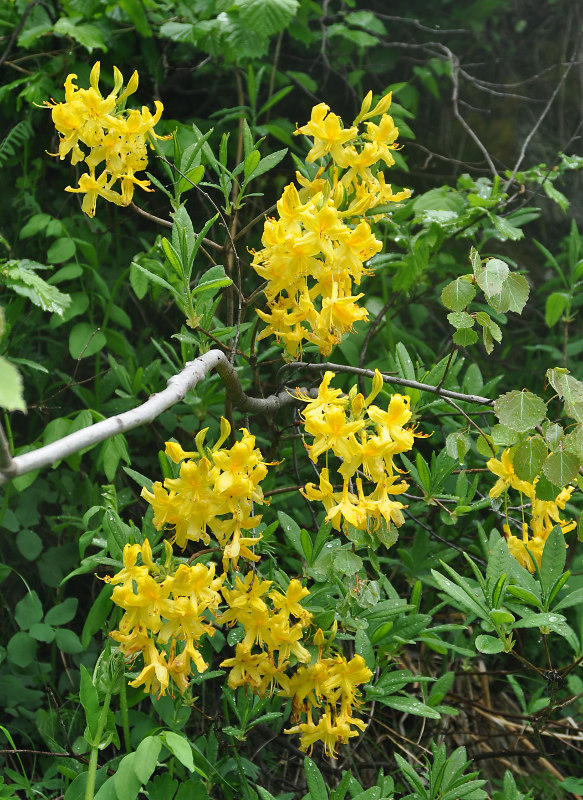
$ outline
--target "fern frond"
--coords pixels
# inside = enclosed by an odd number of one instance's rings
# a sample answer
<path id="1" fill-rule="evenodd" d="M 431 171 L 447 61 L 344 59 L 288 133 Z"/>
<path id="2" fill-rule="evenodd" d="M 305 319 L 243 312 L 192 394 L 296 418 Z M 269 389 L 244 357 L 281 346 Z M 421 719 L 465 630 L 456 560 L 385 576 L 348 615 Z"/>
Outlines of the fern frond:
<path id="1" fill-rule="evenodd" d="M 0 167 L 2 166 L 22 148 L 26 140 L 32 136 L 33 131 L 30 121 L 25 119 L 17 123 L 6 135 L 0 144 Z"/>

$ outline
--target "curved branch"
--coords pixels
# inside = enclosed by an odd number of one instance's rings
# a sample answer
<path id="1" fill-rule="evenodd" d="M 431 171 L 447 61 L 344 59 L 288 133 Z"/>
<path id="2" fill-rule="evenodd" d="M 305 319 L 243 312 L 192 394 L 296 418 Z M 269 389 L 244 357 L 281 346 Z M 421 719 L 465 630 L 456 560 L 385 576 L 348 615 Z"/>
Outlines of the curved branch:
<path id="1" fill-rule="evenodd" d="M 1 465 L 0 485 L 18 476 L 52 464 L 81 450 L 104 441 L 114 436 L 152 422 L 166 410 L 182 400 L 211 370 L 216 369 L 224 384 L 229 398 L 233 404 L 242 410 L 263 415 L 273 413 L 284 406 L 297 401 L 293 393 L 284 391 L 263 399 L 248 397 L 242 388 L 237 372 L 223 352 L 216 350 L 212 350 L 187 363 L 182 371 L 170 378 L 165 389 L 153 395 L 142 405 L 86 427 L 48 445 L 12 458 L 7 446 L 3 448 L 0 434 Z"/>

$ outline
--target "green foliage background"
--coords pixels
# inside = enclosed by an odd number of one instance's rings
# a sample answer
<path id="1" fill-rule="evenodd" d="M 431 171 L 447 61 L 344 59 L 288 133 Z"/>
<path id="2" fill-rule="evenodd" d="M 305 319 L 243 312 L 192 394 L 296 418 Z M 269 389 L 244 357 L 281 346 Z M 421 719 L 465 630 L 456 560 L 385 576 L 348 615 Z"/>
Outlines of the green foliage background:
<path id="1" fill-rule="evenodd" d="M 483 470 L 492 453 L 517 444 L 527 480 L 543 475 L 550 493 L 578 478 L 583 460 L 580 289 L 583 266 L 580 188 L 582 10 L 572 2 L 392 2 L 284 0 L 49 0 L 0 3 L 0 161 L 4 190 L 0 195 L 3 424 L 15 456 L 145 402 L 190 360 L 233 334 L 226 300 L 216 308 L 221 286 L 198 296 L 199 330 L 184 326 L 180 300 L 151 276 L 167 277 L 162 228 L 146 214 L 170 221 L 168 197 L 180 192 L 197 233 L 231 195 L 228 173 L 247 156 L 246 135 L 266 168 L 256 170 L 241 208 L 223 210 L 241 236 L 242 293 L 249 298 L 259 286 L 244 250 L 260 247 L 261 222 L 306 154 L 306 142 L 292 133 L 324 101 L 349 124 L 367 91 L 394 90 L 392 110 L 404 146 L 389 177 L 396 186 L 411 186 L 414 195 L 376 227 L 385 244 L 363 289 L 370 317 L 332 353 L 336 365 L 382 369 L 406 380 L 496 400 L 496 405 L 449 404 L 433 392 L 408 389 L 422 431 L 430 433 L 407 466 L 412 484 L 408 519 L 392 549 L 367 550 L 366 543 L 317 534 L 322 519 L 281 489 L 312 479 L 290 408 L 265 421 L 234 412 L 237 426 L 248 424 L 268 459 L 280 462 L 265 482 L 272 498 L 265 524 L 279 522 L 262 545 L 267 577 L 305 575 L 312 582 L 312 609 L 324 631 L 337 619 L 347 652 L 359 652 L 377 672 L 365 696 L 370 728 L 333 763 L 316 750 L 306 761 L 284 734 L 281 703 L 230 692 L 214 668 L 187 699 L 154 699 L 129 691 L 127 710 L 95 665 L 116 620 L 106 587 L 92 575 L 112 572 L 135 529 L 155 536 L 139 487 L 171 469 L 159 452 L 170 437 L 188 447 L 200 427 L 216 432 L 227 401 L 216 373 L 153 423 L 3 485 L 0 496 L 2 629 L 0 664 L 4 777 L 0 797 L 82 797 L 91 747 L 83 731 L 103 722 L 97 788 L 116 772 L 120 777 L 101 796 L 130 800 L 146 788 L 149 798 L 231 797 L 392 798 L 565 798 L 583 793 L 580 733 L 583 574 L 578 537 L 553 536 L 539 575 L 520 574 L 501 540 L 501 507 L 487 497 L 494 478 Z M 82 215 L 77 197 L 62 190 L 75 182 L 70 165 L 48 156 L 59 146 L 45 101 L 62 99 L 64 78 L 73 71 L 86 86 L 94 61 L 101 60 L 102 83 L 111 81 L 113 67 L 141 74 L 137 103 L 165 103 L 160 133 L 176 132 L 177 149 L 163 142 L 149 166 L 159 190 L 133 199 L 145 214 L 102 203 L 94 220 Z M 252 302 L 241 326 L 239 378 L 253 397 L 312 380 L 312 371 L 282 373 L 279 347 L 254 344 Z M 488 280 L 505 281 L 505 265 L 528 286 L 529 302 L 503 302 Z M 183 158 L 188 145 L 213 129 L 200 153 L 204 179 Z M 205 192 L 181 182 L 167 162 L 174 159 Z M 226 234 L 216 221 L 204 234 L 224 248 Z M 191 282 L 195 287 L 209 264 L 197 253 Z M 575 492 L 567 512 L 576 520 L 581 503 Z M 231 641 L 214 641 L 216 664 Z M 131 741 L 118 742 L 126 713 Z M 355 378 L 338 374 L 336 384 L 348 390 Z M 98 717 L 109 690 L 113 709 Z M 463 557 L 466 553 L 480 566 L 480 578 Z M 507 654 L 514 635 L 516 657 Z"/>

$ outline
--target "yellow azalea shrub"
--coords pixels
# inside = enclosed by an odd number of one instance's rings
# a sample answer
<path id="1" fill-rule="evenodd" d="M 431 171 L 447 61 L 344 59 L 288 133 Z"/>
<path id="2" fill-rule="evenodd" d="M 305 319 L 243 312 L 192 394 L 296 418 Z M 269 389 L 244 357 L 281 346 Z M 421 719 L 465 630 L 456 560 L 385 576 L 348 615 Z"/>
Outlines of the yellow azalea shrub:
<path id="1" fill-rule="evenodd" d="M 57 156 L 62 160 L 70 154 L 72 166 L 83 161 L 89 170 L 80 177 L 77 188 L 66 186 L 66 191 L 83 194 L 82 209 L 90 218 L 95 215 L 97 198 L 102 197 L 109 202 L 125 206 L 131 202 L 135 185 L 148 192 L 150 181 L 136 177 L 136 173 L 146 169 L 148 163 L 146 143 L 154 138 L 169 138 L 157 136 L 153 130 L 163 111 L 163 104 L 156 99 L 154 116 L 144 105 L 140 110 L 124 110 L 126 99 L 138 89 L 138 74 L 135 70 L 123 92 L 123 77 L 120 71 L 114 66 L 114 88 L 107 96 L 103 97 L 99 89 L 100 62 L 96 62 L 90 72 L 90 89 L 78 88 L 75 82 L 77 74 L 69 74 L 65 82 L 65 102 L 45 101 L 45 106 L 52 108 L 52 118 L 60 138 Z M 111 188 L 119 181 L 120 192 Z M 99 176 L 95 171 L 102 165 Z"/>
<path id="2" fill-rule="evenodd" d="M 324 376 L 315 399 L 300 395 L 306 404 L 301 413 L 306 434 L 313 437 L 310 445 L 306 445 L 308 454 L 313 462 L 317 463 L 320 456 L 325 455 L 326 466 L 321 470 L 319 486 L 309 482 L 302 491 L 306 499 L 322 501 L 327 513 L 326 519 L 338 530 L 351 524 L 355 529 L 379 531 L 383 522 L 389 532 L 392 524 L 398 527 L 405 521 L 402 511 L 406 506 L 393 498 L 408 489 L 406 480 L 399 480 L 399 471 L 393 463 L 394 455 L 412 450 L 415 434 L 412 427 L 406 427 L 412 418 L 409 396 L 397 394 L 393 395 L 386 411 L 371 403 L 383 387 L 382 375 L 376 370 L 372 390 L 366 399 L 354 387 L 349 394 L 343 396 L 340 389 L 331 388 L 329 384 L 336 373 L 328 371 Z M 342 490 L 335 491 L 330 475 L 329 452 L 342 462 L 337 469 L 342 483 Z M 374 489 L 367 495 L 364 490 L 363 480 L 374 483 Z M 387 545 L 393 543 L 394 537 L 384 537 Z"/>
<path id="3" fill-rule="evenodd" d="M 510 449 L 504 449 L 500 459 L 492 458 L 486 464 L 487 468 L 499 478 L 489 493 L 490 498 L 496 498 L 511 488 L 520 492 L 522 516 L 521 526 L 522 532 L 520 537 L 512 534 L 507 509 L 505 522 L 503 528 L 510 552 L 521 565 L 533 573 L 535 569 L 529 550 L 540 567 L 542 554 L 547 537 L 557 524 L 564 534 L 576 528 L 576 521 L 562 519 L 560 515 L 574 490 L 574 486 L 568 486 L 562 489 L 553 501 L 545 501 L 536 497 L 537 478 L 533 483 L 520 479 L 516 474 L 512 462 Z M 528 523 L 524 519 L 525 511 L 531 515 Z"/>
<path id="4" fill-rule="evenodd" d="M 297 172 L 298 189 L 293 183 L 287 185 L 277 205 L 278 219 L 270 218 L 265 221 L 261 250 L 254 253 L 252 265 L 257 273 L 268 282 L 264 291 L 269 311 L 256 311 L 267 326 L 259 335 L 259 340 L 273 334 L 283 342 L 288 355 L 296 359 L 301 354 L 303 342 L 315 344 L 326 357 L 356 321 L 368 319 L 367 311 L 357 304 L 363 293 L 354 293 L 363 276 L 371 273 L 363 264 L 382 249 L 382 244 L 374 235 L 365 216 L 372 208 L 391 202 L 397 202 L 410 196 L 409 189 L 394 193 L 384 179 L 383 166 L 390 167 L 394 162 L 391 151 L 397 148 L 396 140 L 398 131 L 387 111 L 391 102 L 390 93 L 381 99 L 371 112 L 372 92 L 368 93 L 352 127 L 344 129 L 340 119 L 323 103 L 313 107 L 310 121 L 295 133 L 313 137 L 313 146 L 305 159 L 309 164 L 321 158 L 329 159 L 310 181 Z M 366 129 L 363 134 L 358 127 L 363 121 Z M 381 116 L 378 124 L 367 120 Z"/>
<path id="5" fill-rule="evenodd" d="M 259 557 L 250 549 L 261 539 L 261 535 L 245 536 L 244 531 L 254 530 L 263 516 L 253 514 L 253 503 L 264 504 L 263 492 L 259 484 L 267 474 L 267 466 L 259 449 L 255 448 L 255 438 L 243 427 L 243 437 L 229 449 L 220 448 L 231 432 L 230 425 L 224 417 L 221 421 L 221 436 L 212 448 L 203 448 L 207 427 L 196 436 L 197 452 L 186 452 L 176 443 L 166 443 L 166 453 L 171 460 L 180 464 L 179 477 L 154 483 L 151 492 L 144 488 L 141 496 L 154 507 L 154 526 L 159 530 L 167 525 L 174 528 L 174 541 L 183 550 L 189 541 L 210 544 L 209 529 L 223 550 L 223 564 L 225 571 L 230 563 L 236 568 L 240 555 L 255 562 Z"/>

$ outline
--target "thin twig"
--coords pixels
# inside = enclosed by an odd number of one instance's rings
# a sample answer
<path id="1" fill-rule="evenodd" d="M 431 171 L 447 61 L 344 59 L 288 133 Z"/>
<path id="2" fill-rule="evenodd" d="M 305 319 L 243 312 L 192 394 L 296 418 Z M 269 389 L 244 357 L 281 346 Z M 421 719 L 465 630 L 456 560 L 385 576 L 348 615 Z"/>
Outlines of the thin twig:
<path id="1" fill-rule="evenodd" d="M 494 400 L 478 395 L 461 393 L 440 388 L 436 386 L 381 373 L 384 382 L 417 389 L 455 400 L 489 406 L 493 405 Z M 281 370 L 288 369 L 303 369 L 324 371 L 328 370 L 365 376 L 373 379 L 375 371 L 347 365 L 343 365 L 326 362 L 318 364 L 311 364 L 303 362 L 289 362 L 281 367 Z"/>
<path id="2" fill-rule="evenodd" d="M 560 80 L 548 101 L 540 116 L 527 136 L 524 140 L 517 160 L 511 174 L 502 188 L 502 192 L 506 192 L 517 172 L 524 158 L 529 143 L 547 114 L 554 100 L 561 88 L 566 78 L 574 64 L 574 57 L 565 70 Z"/>

